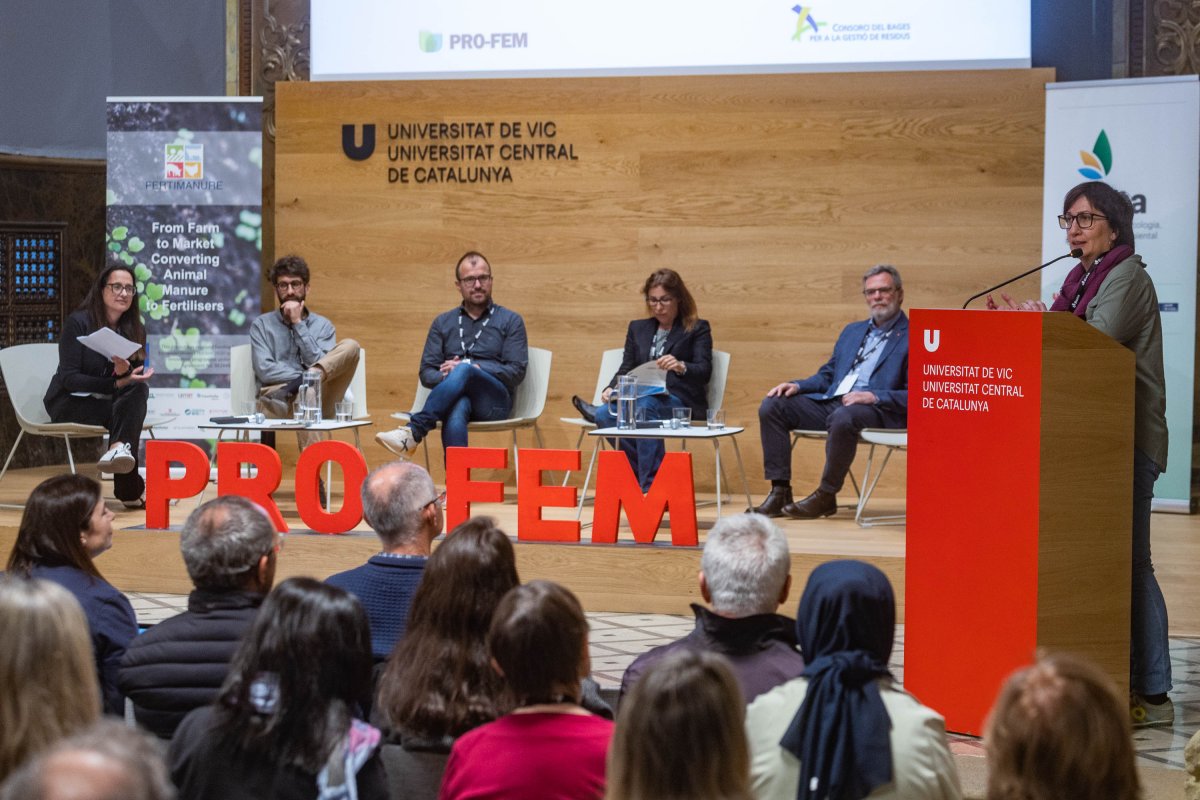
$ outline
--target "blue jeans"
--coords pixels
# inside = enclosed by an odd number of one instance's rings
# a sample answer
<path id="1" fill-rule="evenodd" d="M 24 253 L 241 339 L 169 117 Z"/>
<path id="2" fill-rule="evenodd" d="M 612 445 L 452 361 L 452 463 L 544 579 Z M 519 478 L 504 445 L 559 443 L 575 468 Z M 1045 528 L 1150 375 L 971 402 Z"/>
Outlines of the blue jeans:
<path id="1" fill-rule="evenodd" d="M 621 449 L 625 452 L 643 493 L 648 491 L 660 466 L 665 453 L 664 441 L 660 439 L 624 438 L 619 440 Z M 645 421 L 671 419 L 672 407 L 681 407 L 686 405 L 673 396 L 665 393 L 640 397 L 636 402 L 637 418 Z M 595 416 L 597 425 L 602 428 L 612 427 L 616 425 L 615 402 L 598 406 Z"/>
<path id="2" fill-rule="evenodd" d="M 470 364 L 460 364 L 451 370 L 431 392 L 422 410 L 412 416 L 409 426 L 418 442 L 441 421 L 443 428 L 442 437 L 444 447 L 466 446 L 468 442 L 468 422 L 473 421 L 492 421 L 506 419 L 511 410 L 512 400 L 506 387 L 496 378 L 481 369 Z"/>
<path id="3" fill-rule="evenodd" d="M 1133 489 L 1130 678 L 1130 689 L 1146 696 L 1164 693 L 1172 689 L 1168 633 L 1167 611 L 1163 594 L 1155 577 L 1151 556 L 1151 506 L 1154 484 L 1160 472 L 1154 461 L 1136 447 L 1134 451 Z"/>

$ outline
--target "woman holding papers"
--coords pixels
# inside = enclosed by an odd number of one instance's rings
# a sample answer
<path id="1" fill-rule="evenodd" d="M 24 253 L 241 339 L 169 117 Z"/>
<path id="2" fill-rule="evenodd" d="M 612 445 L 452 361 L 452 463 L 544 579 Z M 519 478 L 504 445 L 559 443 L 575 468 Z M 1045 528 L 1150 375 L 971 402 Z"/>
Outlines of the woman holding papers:
<path id="1" fill-rule="evenodd" d="M 661 269 L 651 273 L 642 289 L 650 317 L 629 322 L 622 363 L 602 397 L 607 405 L 591 406 L 576 395 L 571 400 L 583 417 L 603 428 L 616 425 L 616 386 L 618 378 L 649 362 L 665 373 L 665 387 L 639 386 L 637 405 L 638 418 L 649 421 L 671 419 L 673 407 L 689 407 L 693 419 L 705 420 L 707 410 L 707 388 L 712 366 L 712 337 L 710 323 L 698 317 L 696 304 L 680 275 L 671 269 Z M 627 439 L 621 439 L 621 445 L 627 454 L 643 491 L 648 490 L 661 463 L 665 449 L 662 439 Z"/>
<path id="2" fill-rule="evenodd" d="M 100 472 L 114 475 L 114 494 L 129 508 L 144 508 L 144 481 L 137 471 L 138 444 L 146 412 L 149 380 L 154 371 L 144 364 L 145 330 L 140 317 L 135 280 L 131 272 L 122 266 L 111 266 L 102 271 L 80 307 L 67 318 L 59 344 L 59 365 L 43 399 L 52 422 L 70 422 L 105 426 L 109 432 L 109 449 L 96 464 Z M 125 358 L 117 354 L 104 355 L 79 340 L 103 328 L 109 329 L 139 347 Z"/>
<path id="3" fill-rule="evenodd" d="M 1002 294 L 1003 307 L 988 297 L 989 308 L 1041 311 L 1060 311 L 1074 314 L 1132 351 L 1135 356 L 1132 544 L 1130 713 L 1134 726 L 1169 724 L 1174 720 L 1173 704 L 1166 693 L 1172 689 L 1166 605 L 1151 562 L 1150 520 L 1154 483 L 1166 466 L 1168 445 L 1162 329 L 1156 288 L 1141 257 L 1134 253 L 1133 207 L 1129 197 L 1103 182 L 1086 182 L 1073 187 L 1065 196 L 1062 214 L 1057 218 L 1071 248 L 1082 253 L 1081 261 L 1069 273 L 1049 308 L 1038 299 L 1019 304 Z"/>

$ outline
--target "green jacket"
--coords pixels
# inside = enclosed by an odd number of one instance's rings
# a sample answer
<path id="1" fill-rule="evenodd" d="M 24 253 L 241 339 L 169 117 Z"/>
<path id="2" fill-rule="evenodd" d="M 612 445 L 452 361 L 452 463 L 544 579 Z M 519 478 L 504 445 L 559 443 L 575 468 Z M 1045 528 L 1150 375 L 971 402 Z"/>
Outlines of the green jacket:
<path id="1" fill-rule="evenodd" d="M 1154 285 L 1140 257 L 1134 255 L 1115 266 L 1106 277 L 1086 310 L 1086 321 L 1132 351 L 1135 356 L 1135 446 L 1152 459 L 1162 471 L 1166 468 L 1168 449 L 1168 431 L 1165 417 L 1166 393 L 1163 360 L 1163 343 L 1158 301 Z"/>

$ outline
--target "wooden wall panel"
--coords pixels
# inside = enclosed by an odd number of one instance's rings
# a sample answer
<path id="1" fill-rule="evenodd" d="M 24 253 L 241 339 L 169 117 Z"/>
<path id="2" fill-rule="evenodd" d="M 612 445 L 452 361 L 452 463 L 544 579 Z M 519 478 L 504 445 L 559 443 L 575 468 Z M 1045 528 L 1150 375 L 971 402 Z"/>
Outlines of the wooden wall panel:
<path id="1" fill-rule="evenodd" d="M 957 306 L 973 292 L 1037 262 L 1040 251 L 1044 86 L 1052 70 L 361 83 L 282 83 L 277 86 L 277 252 L 301 252 L 313 267 L 312 305 L 371 351 L 370 402 L 376 425 L 390 425 L 387 414 L 411 405 L 421 347 L 431 318 L 459 302 L 452 280 L 453 261 L 468 248 L 483 251 L 495 267 L 495 300 L 524 314 L 532 343 L 555 351 L 550 394 L 542 426 L 549 446 L 571 446 L 577 433 L 556 421 L 572 412 L 570 394 L 591 392 L 601 350 L 622 345 L 627 320 L 646 314 L 637 290 L 648 273 L 664 265 L 680 270 L 713 328 L 716 346 L 733 354 L 726 408 L 730 423 L 748 426 L 741 442 L 756 495 L 763 489 L 756 409 L 764 391 L 779 381 L 810 374 L 827 358 L 841 326 L 866 314 L 859 291 L 862 271 L 876 262 L 894 263 L 905 277 L 906 308 Z M 404 185 L 386 182 L 388 122 L 554 120 L 560 142 L 573 144 L 579 160 L 512 163 L 513 183 Z M 343 123 L 377 125 L 377 152 L 365 162 L 350 161 L 340 150 Z M 820 447 L 802 443 L 795 457 L 797 490 L 808 492 L 824 459 Z M 903 495 L 903 460 L 879 486 L 884 497 Z M 711 459 L 697 457 L 697 481 L 711 487 Z M 502 447 L 505 437 L 496 434 L 473 441 Z M 1015 293 L 1033 295 L 1038 283 L 1027 279 Z M 374 464 L 387 454 L 372 443 L 367 456 Z"/>

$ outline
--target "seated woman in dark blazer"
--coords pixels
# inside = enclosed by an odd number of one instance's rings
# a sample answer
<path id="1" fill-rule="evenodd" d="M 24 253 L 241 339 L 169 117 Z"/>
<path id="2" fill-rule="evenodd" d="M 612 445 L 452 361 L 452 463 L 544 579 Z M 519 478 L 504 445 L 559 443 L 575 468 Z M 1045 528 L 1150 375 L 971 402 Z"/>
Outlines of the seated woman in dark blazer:
<path id="1" fill-rule="evenodd" d="M 699 318 L 695 302 L 680 275 L 672 269 L 659 269 L 648 277 L 642 289 L 651 317 L 629 322 L 622 364 L 601 397 L 607 405 L 593 406 L 574 395 L 572 402 L 584 418 L 604 428 L 616 425 L 616 386 L 618 378 L 650 360 L 656 361 L 658 367 L 667 371 L 666 393 L 640 397 L 637 402 L 638 417 L 650 420 L 670 419 L 674 407 L 690 407 L 693 419 L 705 420 L 707 411 L 707 387 L 712 369 L 712 336 L 709 322 Z M 660 465 L 665 451 L 663 439 L 621 439 L 621 447 L 627 454 L 643 491 L 649 488 Z"/>
<path id="2" fill-rule="evenodd" d="M 132 272 L 122 266 L 111 266 L 102 271 L 80 307 L 67 318 L 59 344 L 59 365 L 42 400 L 53 422 L 70 422 L 105 426 L 109 432 L 109 448 L 96 465 L 100 472 L 114 474 L 114 494 L 129 508 L 144 508 L 144 482 L 137 470 L 138 445 L 145 416 L 149 391 L 147 382 L 154 373 L 139 355 L 144 352 L 146 336 L 140 315 L 136 285 Z M 93 333 L 103 327 L 111 328 L 122 336 L 144 347 L 128 361 L 115 356 L 110 360 L 80 343 L 79 338 Z"/>

